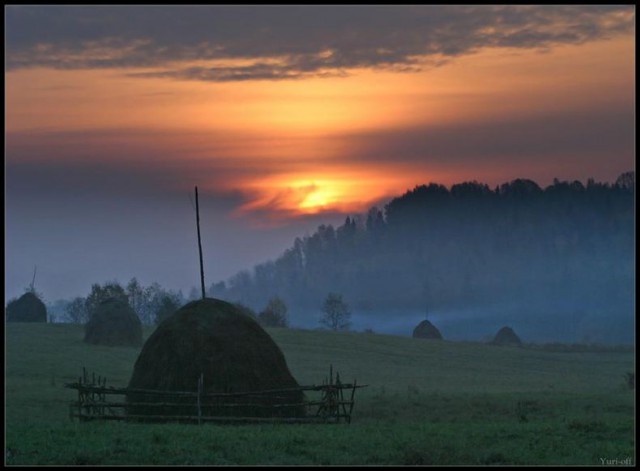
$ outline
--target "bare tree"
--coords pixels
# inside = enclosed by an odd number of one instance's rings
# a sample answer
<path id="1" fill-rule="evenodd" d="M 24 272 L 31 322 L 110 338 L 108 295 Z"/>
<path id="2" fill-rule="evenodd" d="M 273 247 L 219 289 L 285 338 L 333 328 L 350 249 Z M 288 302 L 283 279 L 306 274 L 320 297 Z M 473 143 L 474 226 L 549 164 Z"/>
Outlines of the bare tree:
<path id="1" fill-rule="evenodd" d="M 141 322 L 144 318 L 144 306 L 147 301 L 145 298 L 145 292 L 143 286 L 138 282 L 137 278 L 133 277 L 126 286 L 125 290 L 128 297 L 129 303 L 132 308 L 136 313 L 141 320 Z"/>
<path id="2" fill-rule="evenodd" d="M 85 324 L 88 320 L 88 312 L 86 306 L 86 299 L 82 297 L 75 297 L 66 307 L 66 312 L 68 316 L 72 323 L 79 324 Z"/>
<path id="3" fill-rule="evenodd" d="M 340 294 L 330 293 L 325 300 L 323 304 L 322 310 L 324 314 L 320 321 L 320 323 L 335 331 L 342 330 L 348 330 L 351 324 L 349 320 L 351 316 L 351 312 L 349 307 Z"/>

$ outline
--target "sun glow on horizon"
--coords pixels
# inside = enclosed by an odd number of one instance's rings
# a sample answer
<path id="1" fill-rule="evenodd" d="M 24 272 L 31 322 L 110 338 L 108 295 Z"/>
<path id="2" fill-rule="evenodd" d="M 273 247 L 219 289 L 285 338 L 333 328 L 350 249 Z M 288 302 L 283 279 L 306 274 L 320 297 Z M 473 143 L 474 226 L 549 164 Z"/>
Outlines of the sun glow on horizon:
<path id="1" fill-rule="evenodd" d="M 302 210 L 309 210 L 313 212 L 319 211 L 326 207 L 335 201 L 335 193 L 329 189 L 321 189 L 313 192 L 308 195 L 305 199 L 298 207 Z"/>
<path id="2" fill-rule="evenodd" d="M 280 175 L 246 185 L 249 190 L 250 200 L 236 211 L 236 216 L 253 215 L 262 213 L 273 222 L 290 218 L 317 214 L 325 212 L 344 213 L 357 213 L 366 211 L 373 203 L 396 193 L 401 181 L 395 176 L 391 177 L 383 174 L 355 169 L 343 169 L 333 172 L 310 175 Z"/>

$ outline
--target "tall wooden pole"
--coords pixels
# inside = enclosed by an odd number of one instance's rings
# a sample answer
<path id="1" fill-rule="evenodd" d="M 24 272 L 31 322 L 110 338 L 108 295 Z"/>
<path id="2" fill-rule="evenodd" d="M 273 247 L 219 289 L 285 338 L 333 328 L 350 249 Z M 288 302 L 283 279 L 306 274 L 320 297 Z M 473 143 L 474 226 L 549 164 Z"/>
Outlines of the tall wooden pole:
<path id="1" fill-rule="evenodd" d="M 198 243 L 199 251 L 200 269 L 201 285 L 202 295 L 202 299 L 205 299 L 205 286 L 204 279 L 203 262 L 201 242 L 200 229 L 199 209 L 198 198 L 198 190 L 196 185 L 195 190 L 196 209 L 197 223 L 197 227 Z"/>
<path id="2" fill-rule="evenodd" d="M 35 293 L 35 287 L 34 289 L 36 275 L 37 265 L 34 265 L 34 272 L 31 285 L 30 286 L 31 292 Z"/>

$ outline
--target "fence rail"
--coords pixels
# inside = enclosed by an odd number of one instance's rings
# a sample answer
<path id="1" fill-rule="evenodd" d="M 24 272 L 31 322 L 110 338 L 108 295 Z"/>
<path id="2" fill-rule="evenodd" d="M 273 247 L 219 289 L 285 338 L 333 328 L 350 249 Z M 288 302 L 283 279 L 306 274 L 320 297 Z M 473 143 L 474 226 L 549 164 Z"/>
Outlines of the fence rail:
<path id="1" fill-rule="evenodd" d="M 368 386 L 358 385 L 355 380 L 351 383 L 341 383 L 339 374 L 333 375 L 333 368 L 330 367 L 329 377 L 324 380 L 322 384 L 270 390 L 235 392 L 204 392 L 204 375 L 199 376 L 196 391 L 164 391 L 130 388 L 106 387 L 106 378 L 94 374 L 88 375 L 85 367 L 77 382 L 65 384 L 66 388 L 75 389 L 78 393 L 78 399 L 70 403 L 69 418 L 82 421 L 109 420 L 158 422 L 171 421 L 177 422 L 200 423 L 214 422 L 223 423 L 252 423 L 271 422 L 294 423 L 350 423 L 356 389 Z M 265 403 L 260 401 L 287 400 L 287 394 L 295 392 L 311 392 L 321 395 L 318 398 L 296 402 Z M 287 416 L 286 410 L 304 410 L 304 416 L 295 415 Z M 261 412 L 260 416 L 242 415 L 248 409 Z M 126 400 L 111 399 L 107 401 L 107 396 L 119 396 L 124 396 Z M 144 395 L 145 400 L 133 401 L 129 398 Z M 138 413 L 140 407 L 144 407 L 148 413 Z M 219 415 L 210 415 L 210 411 L 216 411 Z M 154 396 L 161 401 L 149 400 Z M 156 414 L 153 408 L 158 408 Z"/>

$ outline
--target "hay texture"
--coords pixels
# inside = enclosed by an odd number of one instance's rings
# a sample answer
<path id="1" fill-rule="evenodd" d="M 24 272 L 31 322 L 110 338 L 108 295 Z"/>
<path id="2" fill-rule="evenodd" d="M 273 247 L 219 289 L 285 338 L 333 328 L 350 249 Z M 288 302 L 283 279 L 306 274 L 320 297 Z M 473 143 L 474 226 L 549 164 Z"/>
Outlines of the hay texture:
<path id="1" fill-rule="evenodd" d="M 10 302 L 6 308 L 6 322 L 38 322 L 47 323 L 47 313 L 45 305 L 33 292 L 27 292 L 16 300 Z"/>
<path id="2" fill-rule="evenodd" d="M 442 336 L 438 329 L 428 320 L 424 320 L 415 327 L 413 334 L 413 338 L 434 339 L 438 340 L 442 340 Z"/>
<path id="3" fill-rule="evenodd" d="M 283 353 L 257 321 L 232 304 L 217 299 L 207 298 L 189 303 L 161 323 L 146 342 L 137 360 L 128 388 L 162 391 L 196 392 L 199 378 L 203 374 L 203 393 L 248 392 L 290 388 L 297 388 L 298 384 L 289 371 Z M 269 406 L 275 404 L 300 404 L 304 399 L 303 391 L 292 391 L 272 396 L 215 398 L 201 401 L 202 416 L 217 416 L 268 417 L 272 416 L 299 417 L 304 415 L 304 406 L 274 408 Z M 128 413 L 132 415 L 197 415 L 197 406 L 194 398 L 186 398 L 180 401 L 187 405 L 177 407 L 129 405 Z M 126 399 L 130 402 L 160 402 L 166 398 L 131 392 Z M 231 408 L 230 403 L 241 405 Z"/>
<path id="4" fill-rule="evenodd" d="M 96 308 L 90 319 L 85 326 L 85 335 L 84 339 L 85 343 L 112 346 L 140 346 L 142 343 L 142 326 L 140 321 L 136 314 L 127 302 L 123 299 L 112 297 L 101 302 Z"/>
<path id="5" fill-rule="evenodd" d="M 505 326 L 499 330 L 491 343 L 495 345 L 520 346 L 522 344 L 520 339 L 513 330 L 509 327 Z"/>

